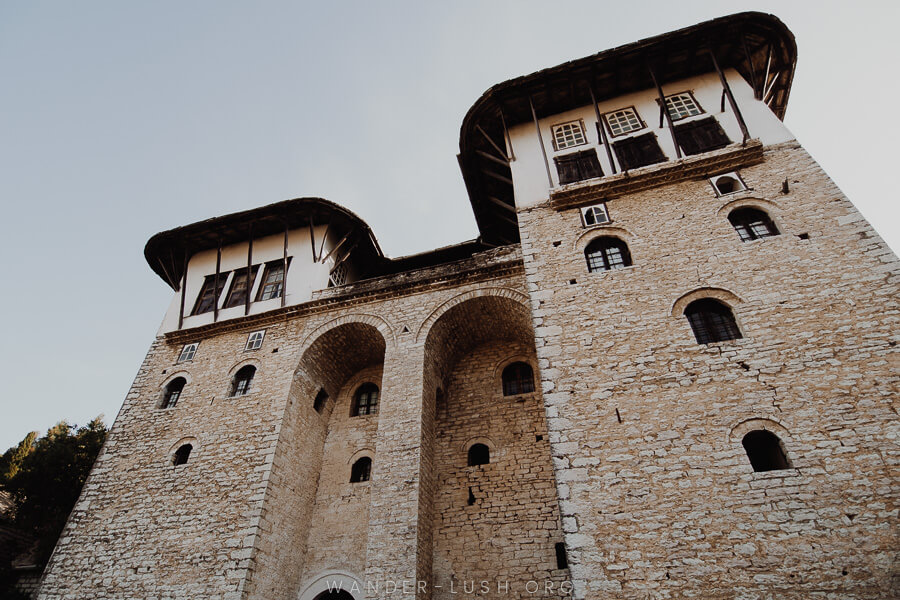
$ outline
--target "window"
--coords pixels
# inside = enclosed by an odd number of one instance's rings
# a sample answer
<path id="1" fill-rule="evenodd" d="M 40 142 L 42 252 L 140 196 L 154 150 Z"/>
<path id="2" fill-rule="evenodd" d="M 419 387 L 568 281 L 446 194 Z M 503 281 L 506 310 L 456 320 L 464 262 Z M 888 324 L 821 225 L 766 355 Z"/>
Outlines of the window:
<path id="1" fill-rule="evenodd" d="M 694 301 L 687 306 L 684 313 L 688 320 L 695 336 L 698 344 L 705 344 L 742 338 L 731 310 L 728 306 L 712 298 L 705 298 Z"/>
<path id="2" fill-rule="evenodd" d="M 604 116 L 612 136 L 619 136 L 630 132 L 639 130 L 646 127 L 639 117 L 636 111 L 632 106 L 628 108 L 605 114 Z"/>
<path id="3" fill-rule="evenodd" d="M 192 343 L 184 345 L 180 354 L 176 362 L 179 363 L 190 361 L 194 358 L 198 348 L 198 343 Z"/>
<path id="4" fill-rule="evenodd" d="M 249 334 L 245 347 L 245 351 L 255 350 L 259 349 L 262 345 L 264 338 L 265 334 L 265 330 L 261 330 Z"/>
<path id="5" fill-rule="evenodd" d="M 250 275 L 248 279 L 248 270 L 244 268 L 235 271 L 231 286 L 226 299 L 224 307 L 227 308 L 238 306 L 245 305 L 248 295 L 252 289 L 258 270 L 258 264 L 250 269 Z"/>
<path id="6" fill-rule="evenodd" d="M 188 462 L 188 459 L 192 450 L 192 444 L 184 444 L 177 449 L 173 456 L 173 465 L 175 466 L 182 465 Z"/>
<path id="7" fill-rule="evenodd" d="M 613 144 L 616 155 L 623 170 L 629 170 L 666 161 L 667 159 L 660 148 L 655 134 L 649 133 L 622 140 Z"/>
<path id="8" fill-rule="evenodd" d="M 379 390 L 375 384 L 367 383 L 362 385 L 357 389 L 354 400 L 352 416 L 360 416 L 374 414 L 378 412 Z"/>
<path id="9" fill-rule="evenodd" d="M 325 407 L 329 397 L 326 391 L 322 387 L 315 397 L 313 406 L 315 411 L 318 413 L 321 413 Z"/>
<path id="10" fill-rule="evenodd" d="M 371 473 L 372 459 L 368 457 L 363 457 L 359 459 L 352 465 L 350 482 L 355 483 L 369 481 Z"/>
<path id="11" fill-rule="evenodd" d="M 342 262 L 331 270 L 329 277 L 328 287 L 337 287 L 347 283 L 348 271 L 347 262 Z"/>
<path id="12" fill-rule="evenodd" d="M 610 221 L 609 215 L 605 204 L 601 204 L 592 206 L 581 208 L 582 219 L 584 227 L 589 227 L 595 225 L 609 223 Z"/>
<path id="13" fill-rule="evenodd" d="M 527 363 L 521 362 L 515 362 L 503 368 L 502 377 L 503 396 L 509 396 L 533 392 L 534 388 L 533 370 Z"/>
<path id="14" fill-rule="evenodd" d="M 630 253 L 625 242 L 619 239 L 611 237 L 600 237 L 591 241 L 587 246 L 584 252 L 589 272 L 604 271 L 626 267 L 632 264 Z"/>
<path id="15" fill-rule="evenodd" d="M 568 568 L 567 556 L 566 554 L 565 543 L 559 542 L 555 544 L 556 561 L 557 563 L 557 569 L 564 569 Z"/>
<path id="16" fill-rule="evenodd" d="M 181 377 L 177 377 L 170 382 L 166 387 L 161 405 L 162 409 L 171 408 L 175 406 L 186 384 L 185 378 Z"/>
<path id="17" fill-rule="evenodd" d="M 468 451 L 468 466 L 474 466 L 488 464 L 490 463 L 490 451 L 487 445 L 479 443 L 476 443 L 471 446 Z"/>
<path id="18" fill-rule="evenodd" d="M 596 151 L 592 149 L 556 157 L 554 159 L 558 173 L 559 181 L 560 185 L 593 178 L 602 177 L 603 174 Z"/>
<path id="19" fill-rule="evenodd" d="M 732 142 L 724 132 L 718 122 L 713 116 L 704 119 L 692 121 L 674 127 L 675 136 L 683 152 L 688 155 L 693 155 L 721 148 L 726 146 Z"/>
<path id="20" fill-rule="evenodd" d="M 263 280 L 258 293 L 257 301 L 263 301 L 275 298 L 280 298 L 284 291 L 284 263 L 281 259 L 267 263 Z"/>
<path id="21" fill-rule="evenodd" d="M 205 279 L 192 314 L 196 315 L 208 312 L 213 311 L 219 300 L 219 298 L 227 280 L 227 273 L 220 273 L 218 277 L 218 285 L 216 285 L 216 275 L 208 275 Z"/>
<path id="22" fill-rule="evenodd" d="M 766 213 L 758 209 L 746 207 L 736 209 L 729 214 L 728 219 L 739 235 L 741 240 L 745 242 L 767 237 L 779 235 L 779 231 Z"/>
<path id="23" fill-rule="evenodd" d="M 251 384 L 257 368 L 251 365 L 244 365 L 235 375 L 232 383 L 231 396 L 233 397 L 248 395 Z"/>
<path id="24" fill-rule="evenodd" d="M 774 434 L 765 430 L 756 430 L 746 434 L 742 440 L 742 444 L 752 465 L 754 471 L 759 472 L 787 469 L 791 467 L 788 461 L 779 438 Z"/>
<path id="25" fill-rule="evenodd" d="M 747 190 L 746 186 L 740 177 L 736 172 L 730 172 L 710 178 L 710 181 L 713 186 L 715 191 L 718 196 L 722 196 L 737 192 Z"/>
<path id="26" fill-rule="evenodd" d="M 553 140 L 553 145 L 556 150 L 561 150 L 579 145 L 583 145 L 587 143 L 584 132 L 583 124 L 578 120 L 558 125 L 552 126 Z"/>
<path id="27" fill-rule="evenodd" d="M 673 122 L 689 117 L 701 114 L 703 112 L 695 100 L 690 92 L 684 92 L 665 97 L 666 107 Z"/>

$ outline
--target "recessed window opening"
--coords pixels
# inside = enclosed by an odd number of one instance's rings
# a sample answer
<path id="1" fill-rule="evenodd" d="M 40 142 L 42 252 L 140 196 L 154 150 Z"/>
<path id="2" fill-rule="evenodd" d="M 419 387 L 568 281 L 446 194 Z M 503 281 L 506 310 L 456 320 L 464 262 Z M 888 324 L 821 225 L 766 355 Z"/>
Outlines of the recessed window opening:
<path id="1" fill-rule="evenodd" d="M 212 275 L 206 276 L 192 314 L 196 315 L 208 312 L 213 311 L 218 302 L 226 282 L 228 273 L 220 273 L 218 277 L 218 285 L 216 285 L 216 276 Z"/>
<path id="2" fill-rule="evenodd" d="M 754 208 L 747 207 L 736 209 L 729 214 L 728 218 L 730 222 L 739 235 L 742 241 L 749 241 L 779 235 L 779 231 L 768 215 L 764 212 Z"/>
<path id="3" fill-rule="evenodd" d="M 605 224 L 610 222 L 608 211 L 605 204 L 600 204 L 582 208 L 581 213 L 584 226 L 587 227 L 600 224 Z M 554 241 L 555 246 L 559 244 Z"/>
<path id="4" fill-rule="evenodd" d="M 192 450 L 192 444 L 184 444 L 177 449 L 173 456 L 173 465 L 175 466 L 182 465 L 187 463 Z"/>
<path id="5" fill-rule="evenodd" d="M 266 264 L 263 280 L 258 293 L 257 301 L 263 301 L 276 298 L 280 298 L 284 292 L 284 279 L 285 273 L 283 260 L 276 260 Z"/>
<path id="6" fill-rule="evenodd" d="M 564 569 L 568 568 L 567 556 L 566 553 L 565 544 L 561 542 L 557 542 L 555 545 L 556 560 L 557 564 L 557 569 Z"/>
<path id="7" fill-rule="evenodd" d="M 712 298 L 703 298 L 690 303 L 686 308 L 684 313 L 690 324 L 698 344 L 705 344 L 742 338 L 731 309 L 726 305 Z"/>
<path id="8" fill-rule="evenodd" d="M 775 434 L 765 430 L 756 430 L 746 434 L 742 440 L 742 444 L 755 472 L 763 472 L 775 470 L 789 469 L 791 466 L 786 456 L 781 442 Z"/>
<path id="9" fill-rule="evenodd" d="M 357 389 L 354 400 L 353 409 L 351 416 L 361 416 L 365 415 L 376 414 L 378 410 L 379 394 L 379 389 L 374 383 L 365 383 Z"/>
<path id="10" fill-rule="evenodd" d="M 552 128 L 553 134 L 553 142 L 556 150 L 560 150 L 575 146 L 582 145 L 587 143 L 584 133 L 583 125 L 581 121 L 574 121 L 557 125 Z"/>
<path id="11" fill-rule="evenodd" d="M 182 377 L 177 377 L 170 382 L 166 387 L 162 401 L 161 408 L 165 409 L 174 407 L 176 405 L 186 383 L 186 379 Z"/>
<path id="12" fill-rule="evenodd" d="M 369 481 L 371 472 L 372 459 L 368 457 L 363 457 L 359 459 L 352 465 L 350 482 L 355 483 Z"/>
<path id="13" fill-rule="evenodd" d="M 317 413 L 321 413 L 325 407 L 329 397 L 326 391 L 322 387 L 317 394 L 314 400 L 314 409 Z"/>
<path id="14" fill-rule="evenodd" d="M 471 446 L 468 451 L 468 466 L 474 466 L 488 464 L 490 463 L 490 451 L 487 445 L 479 443 L 476 443 Z"/>
<path id="15" fill-rule="evenodd" d="M 522 362 L 515 362 L 503 368 L 502 377 L 503 396 L 510 396 L 534 392 L 534 380 L 532 367 L 526 363 Z"/>
<path id="16" fill-rule="evenodd" d="M 187 362 L 193 359 L 197 351 L 198 347 L 198 343 L 192 343 L 183 346 L 182 350 L 177 360 L 177 363 Z"/>
<path id="17" fill-rule="evenodd" d="M 617 238 L 607 237 L 599 237 L 589 243 L 584 251 L 589 272 L 605 271 L 627 267 L 632 264 L 630 253 L 625 242 Z"/>
<path id="18" fill-rule="evenodd" d="M 224 308 L 228 308 L 238 306 L 245 305 L 248 294 L 252 288 L 258 271 L 259 265 L 251 266 L 249 278 L 247 268 L 238 269 L 234 273 L 230 289 L 226 298 Z"/>
<path id="19" fill-rule="evenodd" d="M 262 345 L 264 338 L 265 330 L 261 330 L 249 334 L 245 347 L 245 351 L 255 350 L 259 349 Z"/>
<path id="20" fill-rule="evenodd" d="M 748 189 L 741 179 L 735 172 L 723 174 L 712 178 L 710 180 L 718 196 L 723 196 Z"/>
<path id="21" fill-rule="evenodd" d="M 249 393 L 250 387 L 256 371 L 255 367 L 251 365 L 245 365 L 235 374 L 232 385 L 231 394 L 232 397 L 243 396 Z"/>

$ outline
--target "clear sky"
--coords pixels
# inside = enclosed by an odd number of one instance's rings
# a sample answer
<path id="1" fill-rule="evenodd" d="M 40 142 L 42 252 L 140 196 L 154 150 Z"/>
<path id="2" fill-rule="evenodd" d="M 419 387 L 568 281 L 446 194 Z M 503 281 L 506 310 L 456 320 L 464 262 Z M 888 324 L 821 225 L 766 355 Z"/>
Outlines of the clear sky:
<path id="1" fill-rule="evenodd" d="M 111 424 L 154 335 L 173 292 L 143 262 L 143 245 L 153 233 L 210 217 L 300 196 L 321 196 L 347 206 L 370 224 L 386 254 L 398 256 L 474 238 L 477 232 L 456 160 L 459 126 L 467 110 L 490 85 L 598 51 L 730 13 L 753 10 L 777 14 L 796 35 L 800 55 L 785 123 L 895 250 L 900 248 L 900 211 L 893 180 L 900 127 L 898 82 L 900 2 L 879 2 L 708 2 L 510 1 L 400 2 L 72 1 L 0 0 L 0 199 L 3 203 L 2 288 L 4 390 L 0 396 L 0 451 L 62 419 L 81 425 L 102 412 Z"/>

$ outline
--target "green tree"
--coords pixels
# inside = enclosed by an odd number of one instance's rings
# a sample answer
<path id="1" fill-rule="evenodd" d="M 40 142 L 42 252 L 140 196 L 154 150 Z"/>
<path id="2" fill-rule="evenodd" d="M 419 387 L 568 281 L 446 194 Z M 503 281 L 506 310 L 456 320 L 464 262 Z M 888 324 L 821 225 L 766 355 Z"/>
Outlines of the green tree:
<path id="1" fill-rule="evenodd" d="M 35 440 L 39 432 L 29 432 L 23 440 L 16 446 L 8 449 L 0 458 L 0 487 L 5 486 L 18 471 L 24 458 L 33 450 Z"/>

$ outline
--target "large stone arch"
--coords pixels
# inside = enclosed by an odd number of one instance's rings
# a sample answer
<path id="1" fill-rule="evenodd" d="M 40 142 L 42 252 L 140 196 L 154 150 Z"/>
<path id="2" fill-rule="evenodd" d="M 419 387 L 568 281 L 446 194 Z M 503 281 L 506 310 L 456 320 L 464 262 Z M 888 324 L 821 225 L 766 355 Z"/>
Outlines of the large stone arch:
<path id="1" fill-rule="evenodd" d="M 458 305 L 475 298 L 490 297 L 506 298 L 517 302 L 527 309 L 529 308 L 529 299 L 526 293 L 510 288 L 502 287 L 490 287 L 488 288 L 481 288 L 460 294 L 445 302 L 432 311 L 419 328 L 416 335 L 416 342 L 419 343 L 425 340 L 435 322 L 451 309 Z"/>
<path id="2" fill-rule="evenodd" d="M 341 570 L 330 570 L 317 574 L 303 586 L 296 596 L 297 600 L 314 600 L 321 594 L 331 591 L 342 590 L 349 593 L 357 600 L 364 600 L 366 596 L 362 578 L 350 572 Z"/>

